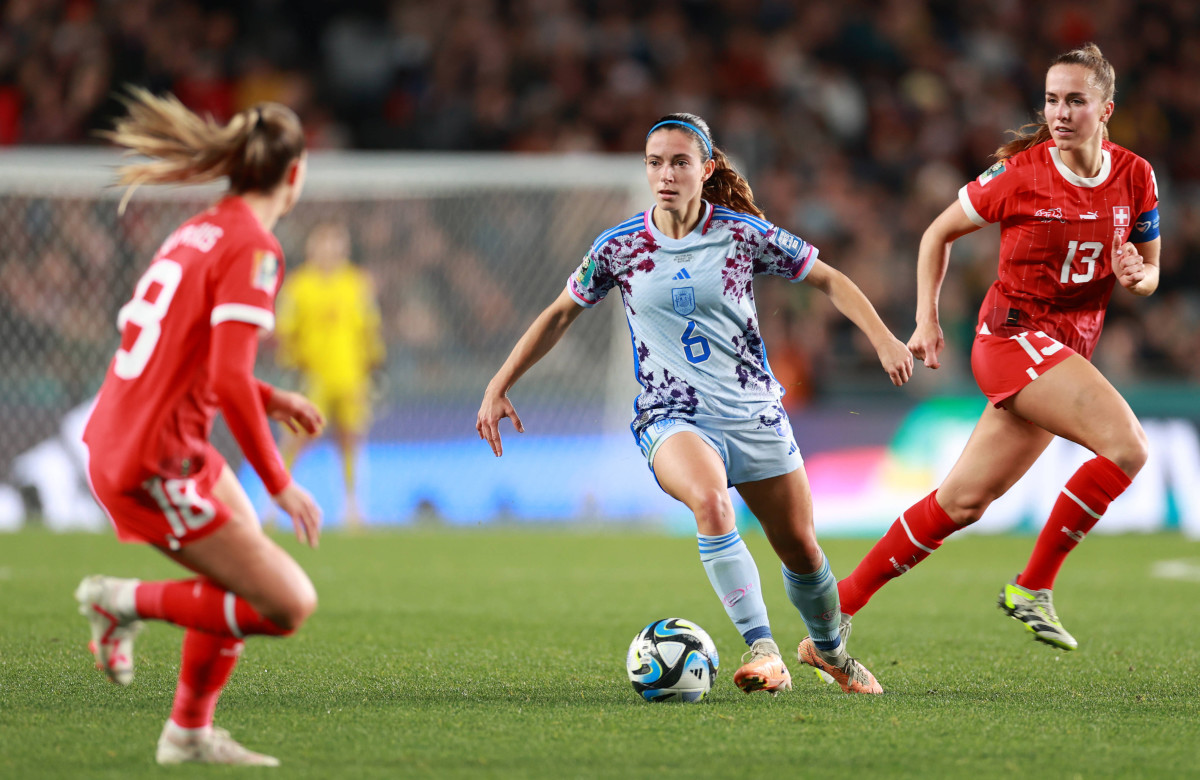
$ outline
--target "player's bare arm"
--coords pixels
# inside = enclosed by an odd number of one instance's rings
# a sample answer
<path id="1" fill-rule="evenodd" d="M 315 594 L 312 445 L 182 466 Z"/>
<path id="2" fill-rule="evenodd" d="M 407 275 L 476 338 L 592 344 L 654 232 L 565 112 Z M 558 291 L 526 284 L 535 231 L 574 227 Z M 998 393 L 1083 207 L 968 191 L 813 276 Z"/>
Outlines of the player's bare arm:
<path id="1" fill-rule="evenodd" d="M 1157 288 L 1159 280 L 1159 262 L 1161 247 L 1161 238 L 1155 238 L 1150 241 L 1137 244 L 1121 241 L 1120 233 L 1115 233 L 1112 249 L 1113 270 L 1119 284 L 1134 295 L 1147 296 L 1153 293 Z"/>
<path id="2" fill-rule="evenodd" d="M 882 366 L 895 386 L 901 386 L 911 378 L 913 366 L 913 358 L 908 348 L 892 334 L 880 317 L 867 297 L 849 277 L 820 260 L 816 260 L 810 272 L 805 278 L 805 282 L 827 294 L 836 308 L 862 330 L 876 350 Z"/>
<path id="3" fill-rule="evenodd" d="M 939 318 L 939 305 L 940 293 L 947 271 L 952 243 L 959 238 L 980 228 L 968 216 L 960 203 L 956 200 L 947 207 L 930 225 L 923 234 L 918 251 L 918 300 L 915 330 L 907 345 L 915 358 L 923 360 L 926 367 L 935 369 L 940 366 L 939 356 L 945 344 Z"/>
<path id="4" fill-rule="evenodd" d="M 502 455 L 502 444 L 498 426 L 500 420 L 506 417 L 511 419 L 517 431 L 523 433 L 525 428 L 506 394 L 521 376 L 549 352 L 584 309 L 575 302 L 565 289 L 557 299 L 542 312 L 519 340 L 502 366 L 487 387 L 477 417 L 476 428 L 480 438 L 488 442 L 497 458 Z"/>

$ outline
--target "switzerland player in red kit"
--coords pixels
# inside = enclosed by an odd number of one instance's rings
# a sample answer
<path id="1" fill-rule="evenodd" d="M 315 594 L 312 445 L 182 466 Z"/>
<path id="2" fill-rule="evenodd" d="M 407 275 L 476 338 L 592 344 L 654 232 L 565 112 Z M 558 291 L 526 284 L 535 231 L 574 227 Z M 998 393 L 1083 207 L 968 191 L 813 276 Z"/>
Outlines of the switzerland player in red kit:
<path id="1" fill-rule="evenodd" d="M 263 534 L 252 506 L 229 466 L 208 441 L 215 413 L 220 408 L 236 440 L 279 506 L 292 517 L 298 537 L 316 546 L 321 513 L 308 493 L 291 480 L 274 445 L 267 416 L 316 434 L 325 421 L 304 397 L 256 381 L 252 374 L 260 330 L 274 327 L 274 300 L 282 280 L 284 258 L 271 229 L 299 198 L 305 175 L 304 135 L 296 114 L 281 105 L 267 103 L 239 114 L 225 128 L 195 116 L 176 100 L 135 90 L 127 102 L 130 112 L 108 137 L 151 160 L 122 169 L 123 183 L 194 183 L 228 177 L 231 192 L 215 205 L 186 222 L 166 239 L 117 316 L 122 338 L 85 431 L 90 485 L 122 541 L 151 544 L 197 575 L 188 579 L 153 583 L 99 576 L 85 577 L 75 595 L 91 625 L 96 664 L 116 683 L 127 686 L 133 678 L 133 640 L 145 619 L 166 621 L 185 628 L 180 675 L 172 712 L 159 741 L 156 758 L 161 765 L 187 762 L 275 766 L 278 760 L 245 749 L 211 723 L 217 700 L 249 635 L 290 635 L 315 610 L 317 594 L 306 574 L 284 550 Z"/>
<path id="2" fill-rule="evenodd" d="M 1016 138 L 996 152 L 997 163 L 961 190 L 958 198 L 926 230 L 919 249 L 917 326 L 908 347 L 931 368 L 937 368 L 944 343 L 938 319 L 938 300 L 953 240 L 993 222 L 1001 225 L 1000 273 L 981 306 L 971 362 L 977 382 L 990 401 L 960 457 L 938 490 L 905 511 L 839 588 L 843 615 L 855 615 L 878 589 L 931 554 L 949 534 L 979 519 L 990 503 L 1011 487 L 1033 464 L 1056 434 L 1079 443 L 1096 453 L 1067 481 L 1024 569 L 1000 592 L 1000 606 L 1042 641 L 1068 651 L 1078 645 L 1058 619 L 1050 596 L 1060 565 L 1147 461 L 1146 436 L 1128 404 L 1089 361 L 1100 333 L 1105 310 L 1115 283 L 1141 297 L 1157 289 L 1160 247 L 1156 183 L 1148 162 L 1107 140 L 1106 124 L 1112 114 L 1115 74 L 1095 44 L 1056 57 L 1046 76 L 1044 118 L 1036 133 Z"/>

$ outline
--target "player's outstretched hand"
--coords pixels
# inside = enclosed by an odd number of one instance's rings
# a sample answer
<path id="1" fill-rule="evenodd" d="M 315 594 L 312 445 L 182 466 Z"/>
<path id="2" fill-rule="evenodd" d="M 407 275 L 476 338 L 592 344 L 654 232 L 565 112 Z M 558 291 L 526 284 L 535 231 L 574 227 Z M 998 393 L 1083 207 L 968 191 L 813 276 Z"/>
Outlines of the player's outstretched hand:
<path id="1" fill-rule="evenodd" d="M 292 519 L 297 539 L 313 548 L 317 548 L 322 517 L 322 511 L 307 491 L 293 480 L 281 491 L 272 497 L 276 504 Z"/>
<path id="2" fill-rule="evenodd" d="M 319 409 L 309 400 L 301 394 L 274 388 L 267 406 L 266 411 L 271 418 L 283 423 L 294 433 L 304 432 L 310 436 L 319 436 L 327 422 Z"/>
<path id="3" fill-rule="evenodd" d="M 937 369 L 940 365 L 939 356 L 945 345 L 944 338 L 942 330 L 937 322 L 924 322 L 918 324 L 907 345 L 913 356 L 917 359 L 923 360 L 925 366 L 932 369 Z"/>
<path id="4" fill-rule="evenodd" d="M 898 387 L 903 385 L 911 378 L 913 371 L 913 356 L 908 347 L 896 338 L 892 338 L 876 349 L 881 363 L 894 385 Z"/>
<path id="5" fill-rule="evenodd" d="M 512 420 L 515 430 L 520 433 L 524 433 L 524 427 L 513 406 L 506 395 L 486 392 L 477 417 L 476 429 L 481 439 L 487 441 L 496 456 L 500 457 L 503 451 L 499 428 L 499 421 L 506 416 Z"/>
<path id="6" fill-rule="evenodd" d="M 1145 278 L 1143 259 L 1135 245 L 1129 242 L 1122 243 L 1120 231 L 1115 231 L 1112 247 L 1112 257 L 1113 271 L 1121 285 L 1128 289 L 1132 289 Z"/>

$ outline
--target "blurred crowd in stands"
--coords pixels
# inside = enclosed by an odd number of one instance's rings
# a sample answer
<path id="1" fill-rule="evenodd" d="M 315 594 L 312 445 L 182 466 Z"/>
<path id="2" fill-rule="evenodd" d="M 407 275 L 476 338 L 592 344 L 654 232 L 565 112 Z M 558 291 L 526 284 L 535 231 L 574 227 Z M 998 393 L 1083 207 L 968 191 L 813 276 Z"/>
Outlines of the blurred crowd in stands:
<path id="1" fill-rule="evenodd" d="M 637 152 L 652 121 L 672 111 L 698 112 L 749 179 L 768 218 L 803 236 L 861 285 L 902 340 L 911 333 L 915 298 L 915 252 L 921 232 L 964 183 L 990 165 L 990 153 L 1040 109 L 1044 69 L 1055 54 L 1094 39 L 1117 69 L 1118 84 L 1111 136 L 1154 164 L 1162 196 L 1162 284 L 1149 302 L 1117 291 L 1095 362 L 1119 385 L 1147 379 L 1200 379 L 1200 51 L 1195 42 L 1200 25 L 1192 0 L 1063 0 L 1057 3 L 878 0 L 684 0 L 638 3 L 627 0 L 423 0 L 335 3 L 318 0 L 7 0 L 0 14 L 0 145 L 91 144 L 120 108 L 113 95 L 125 83 L 172 91 L 191 107 L 220 119 L 260 100 L 291 104 L 304 121 L 312 148 L 549 152 L 592 151 Z M 772 364 L 798 404 L 839 377 L 875 377 L 874 353 L 820 297 L 783 285 L 765 284 L 758 297 Z M 978 303 L 995 275 L 997 232 L 993 228 L 958 242 L 943 298 L 943 324 L 956 355 L 937 377 L 918 371 L 918 391 L 953 377 L 970 382 L 967 352 Z M 0 301 L 46 317 L 39 296 L 67 295 L 74 279 L 103 272 L 106 259 L 75 251 L 68 237 L 45 257 L 5 265 Z M 520 301 L 518 329 L 544 301 Z M 87 333 L 99 325 L 82 321 L 71 326 Z M 489 303 L 512 319 L 511 306 Z M 397 326 L 420 332 L 419 321 Z"/>

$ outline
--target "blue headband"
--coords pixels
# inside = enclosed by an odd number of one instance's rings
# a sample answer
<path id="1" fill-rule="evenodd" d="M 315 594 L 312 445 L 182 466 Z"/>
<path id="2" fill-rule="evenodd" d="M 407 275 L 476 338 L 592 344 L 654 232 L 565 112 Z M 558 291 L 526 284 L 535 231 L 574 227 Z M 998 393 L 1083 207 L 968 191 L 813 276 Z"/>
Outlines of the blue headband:
<path id="1" fill-rule="evenodd" d="M 651 128 L 646 137 L 648 139 L 651 134 L 656 130 L 666 125 L 679 125 L 689 129 L 698 135 L 703 142 L 707 150 L 709 159 L 713 156 L 712 145 L 706 134 L 693 124 L 681 120 L 669 119 L 658 123 Z"/>

